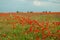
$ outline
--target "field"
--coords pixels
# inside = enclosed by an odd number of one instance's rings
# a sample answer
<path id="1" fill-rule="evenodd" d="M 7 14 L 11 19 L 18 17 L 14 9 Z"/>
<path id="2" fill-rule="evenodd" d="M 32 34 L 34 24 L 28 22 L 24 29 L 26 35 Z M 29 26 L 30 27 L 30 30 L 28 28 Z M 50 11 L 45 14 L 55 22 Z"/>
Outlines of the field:
<path id="1" fill-rule="evenodd" d="M 60 12 L 20 12 L 16 13 L 14 12 L 12 13 L 0 13 L 0 40 L 60 40 Z"/>

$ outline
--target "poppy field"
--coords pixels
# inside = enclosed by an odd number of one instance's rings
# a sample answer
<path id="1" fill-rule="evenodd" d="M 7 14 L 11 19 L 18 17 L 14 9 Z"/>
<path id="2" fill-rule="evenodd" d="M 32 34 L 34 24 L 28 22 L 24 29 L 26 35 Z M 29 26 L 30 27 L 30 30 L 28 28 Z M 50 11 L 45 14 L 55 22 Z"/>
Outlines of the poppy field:
<path id="1" fill-rule="evenodd" d="M 0 40 L 60 40 L 60 12 L 44 13 L 43 12 L 41 13 L 0 13 Z"/>

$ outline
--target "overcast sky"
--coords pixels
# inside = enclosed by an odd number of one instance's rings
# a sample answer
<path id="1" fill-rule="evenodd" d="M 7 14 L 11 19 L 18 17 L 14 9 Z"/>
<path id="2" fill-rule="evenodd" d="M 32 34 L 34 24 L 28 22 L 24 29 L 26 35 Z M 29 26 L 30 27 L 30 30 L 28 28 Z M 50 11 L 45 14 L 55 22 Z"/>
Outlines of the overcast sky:
<path id="1" fill-rule="evenodd" d="M 18 11 L 23 12 L 31 11 L 38 12 L 45 11 L 49 11 L 60 12 L 60 0 L 0 0 L 0 12 L 14 12 Z"/>

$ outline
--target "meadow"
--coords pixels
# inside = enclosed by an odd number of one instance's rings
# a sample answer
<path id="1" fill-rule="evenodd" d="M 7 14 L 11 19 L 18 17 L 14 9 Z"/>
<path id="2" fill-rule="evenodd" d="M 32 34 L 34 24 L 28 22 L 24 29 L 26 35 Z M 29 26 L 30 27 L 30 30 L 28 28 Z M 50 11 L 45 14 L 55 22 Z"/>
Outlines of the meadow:
<path id="1" fill-rule="evenodd" d="M 0 13 L 0 40 L 60 40 L 60 12 L 47 12 L 49 13 L 43 12 L 21 12 L 17 13 L 13 12 L 14 13 Z"/>

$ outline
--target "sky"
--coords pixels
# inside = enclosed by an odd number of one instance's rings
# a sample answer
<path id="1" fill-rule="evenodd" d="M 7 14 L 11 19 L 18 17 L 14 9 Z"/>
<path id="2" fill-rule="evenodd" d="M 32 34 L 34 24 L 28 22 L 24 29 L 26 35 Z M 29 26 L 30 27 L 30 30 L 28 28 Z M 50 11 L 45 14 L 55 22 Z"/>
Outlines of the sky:
<path id="1" fill-rule="evenodd" d="M 24 12 L 31 11 L 36 12 L 49 11 L 56 12 L 60 12 L 60 0 L 0 0 L 0 12 L 17 12 L 15 11 Z"/>

